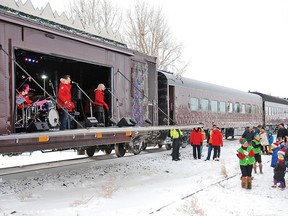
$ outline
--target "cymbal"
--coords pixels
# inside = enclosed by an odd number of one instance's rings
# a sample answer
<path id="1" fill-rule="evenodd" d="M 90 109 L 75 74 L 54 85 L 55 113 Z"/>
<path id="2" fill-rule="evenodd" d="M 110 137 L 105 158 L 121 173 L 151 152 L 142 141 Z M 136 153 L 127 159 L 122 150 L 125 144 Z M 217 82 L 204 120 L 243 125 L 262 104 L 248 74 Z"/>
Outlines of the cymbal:
<path id="1" fill-rule="evenodd" d="M 34 102 L 38 100 L 42 100 L 46 98 L 46 96 L 42 95 L 36 95 L 32 97 L 31 96 L 31 101 Z"/>

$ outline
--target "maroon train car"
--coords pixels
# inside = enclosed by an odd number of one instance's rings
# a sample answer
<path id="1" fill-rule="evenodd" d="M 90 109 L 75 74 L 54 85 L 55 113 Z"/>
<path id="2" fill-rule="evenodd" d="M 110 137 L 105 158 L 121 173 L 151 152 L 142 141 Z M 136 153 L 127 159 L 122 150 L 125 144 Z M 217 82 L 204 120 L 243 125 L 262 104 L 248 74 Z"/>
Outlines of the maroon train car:
<path id="1" fill-rule="evenodd" d="M 204 125 L 204 129 L 208 129 L 212 127 L 212 124 L 215 124 L 221 128 L 225 134 L 225 137 L 234 136 L 234 129 L 242 133 L 247 126 L 256 126 L 260 124 L 264 125 L 263 117 L 262 98 L 258 95 L 208 83 L 177 76 L 171 73 L 160 71 L 158 74 L 159 90 L 159 106 L 169 115 L 170 121 L 174 121 L 181 125 L 184 124 L 190 124 L 201 123 Z M 159 113 L 160 120 L 166 117 L 161 115 L 160 111 Z M 168 97 L 161 97 L 162 94 L 166 94 Z"/>

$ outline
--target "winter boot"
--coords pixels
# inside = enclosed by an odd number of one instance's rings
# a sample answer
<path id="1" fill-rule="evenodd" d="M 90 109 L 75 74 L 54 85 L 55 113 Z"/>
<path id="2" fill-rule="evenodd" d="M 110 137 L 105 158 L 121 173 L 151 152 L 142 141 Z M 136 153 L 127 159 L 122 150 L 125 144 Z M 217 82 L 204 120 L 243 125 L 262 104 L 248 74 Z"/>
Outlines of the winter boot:
<path id="1" fill-rule="evenodd" d="M 247 188 L 247 177 L 245 176 L 244 175 L 241 179 L 241 184 L 242 188 L 248 189 Z"/>
<path id="2" fill-rule="evenodd" d="M 255 175 L 257 173 L 257 169 L 256 164 L 253 165 L 254 171 Z"/>
<path id="3" fill-rule="evenodd" d="M 285 188 L 285 183 L 283 182 L 281 182 L 280 185 L 281 190 L 284 190 Z"/>
<path id="4" fill-rule="evenodd" d="M 260 174 L 263 174 L 262 167 L 262 163 L 260 164 L 259 165 Z"/>
<path id="5" fill-rule="evenodd" d="M 247 177 L 247 189 L 252 189 L 252 178 L 251 177 Z"/>

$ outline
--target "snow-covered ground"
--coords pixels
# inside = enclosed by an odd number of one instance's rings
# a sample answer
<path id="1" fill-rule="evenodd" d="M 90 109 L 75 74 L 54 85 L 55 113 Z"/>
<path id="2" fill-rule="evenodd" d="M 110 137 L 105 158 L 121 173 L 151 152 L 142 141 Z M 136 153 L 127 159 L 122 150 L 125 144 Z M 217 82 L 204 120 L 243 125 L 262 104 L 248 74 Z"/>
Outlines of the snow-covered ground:
<path id="1" fill-rule="evenodd" d="M 182 161 L 171 161 L 170 151 L 163 150 L 159 153 L 142 154 L 130 157 L 126 156 L 107 161 L 94 159 L 92 163 L 88 163 L 49 170 L 33 172 L 11 176 L 0 176 L 0 215 L 13 215 L 74 216 L 98 215 L 112 216 L 116 215 L 120 216 L 149 215 L 161 216 L 198 215 L 218 216 L 229 215 L 251 215 L 288 216 L 287 204 L 288 198 L 288 189 L 282 191 L 278 188 L 271 188 L 273 181 L 273 171 L 270 165 L 271 155 L 262 155 L 264 163 L 264 174 L 254 175 L 252 190 L 242 189 L 240 185 L 240 172 L 238 159 L 235 152 L 239 146 L 237 139 L 233 141 L 225 141 L 225 145 L 221 150 L 221 161 L 192 160 L 192 147 L 188 146 L 180 149 Z M 25 155 L 11 158 L 5 157 L 0 157 L 0 168 L 16 162 L 22 164 L 49 157 L 66 157 L 75 156 L 75 152 L 62 152 L 60 153 L 33 153 L 32 156 Z M 203 153 L 206 157 L 207 148 L 203 147 Z"/>

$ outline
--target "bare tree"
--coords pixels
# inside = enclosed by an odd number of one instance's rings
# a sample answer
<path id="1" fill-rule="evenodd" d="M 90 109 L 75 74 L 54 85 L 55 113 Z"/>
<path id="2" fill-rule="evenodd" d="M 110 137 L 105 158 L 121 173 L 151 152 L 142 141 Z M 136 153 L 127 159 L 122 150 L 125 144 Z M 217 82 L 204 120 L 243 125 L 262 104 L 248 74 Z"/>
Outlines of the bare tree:
<path id="1" fill-rule="evenodd" d="M 123 31 L 122 38 L 127 44 L 131 48 L 144 53 L 157 57 L 157 69 L 172 71 L 181 74 L 186 71 L 185 70 L 188 65 L 182 62 L 182 45 L 174 41 L 172 37 L 166 20 L 161 7 L 156 9 L 150 6 L 145 1 L 141 2 L 136 2 L 134 6 L 129 10 L 126 23 L 125 21 L 125 30 L 122 29 L 122 13 L 117 6 L 112 4 L 110 0 L 72 0 L 70 6 L 66 12 L 74 18 L 79 17 L 84 27 L 93 26 L 97 29 L 101 30 L 106 29 L 109 33 L 110 29 L 114 33 L 120 34 L 121 29 Z"/>
<path id="2" fill-rule="evenodd" d="M 108 31 L 112 31 L 114 33 L 118 32 L 121 26 L 122 18 L 122 14 L 116 5 L 113 5 L 110 0 L 74 0 L 70 2 L 70 6 L 66 12 L 72 16 L 73 18 L 78 17 L 80 18 L 81 22 L 84 27 L 89 27 L 93 26 L 97 29 L 101 30 L 104 29 Z"/>
<path id="3" fill-rule="evenodd" d="M 155 9 L 147 4 L 147 2 L 136 2 L 135 7 L 128 12 L 128 21 L 126 25 L 126 35 L 125 39 L 131 48 L 144 53 L 157 57 L 157 65 L 158 69 L 168 70 L 175 71 L 182 74 L 187 66 L 188 65 L 180 66 L 179 67 L 179 63 L 181 63 L 182 51 L 182 45 L 175 42 L 173 42 L 171 34 L 161 7 Z"/>

